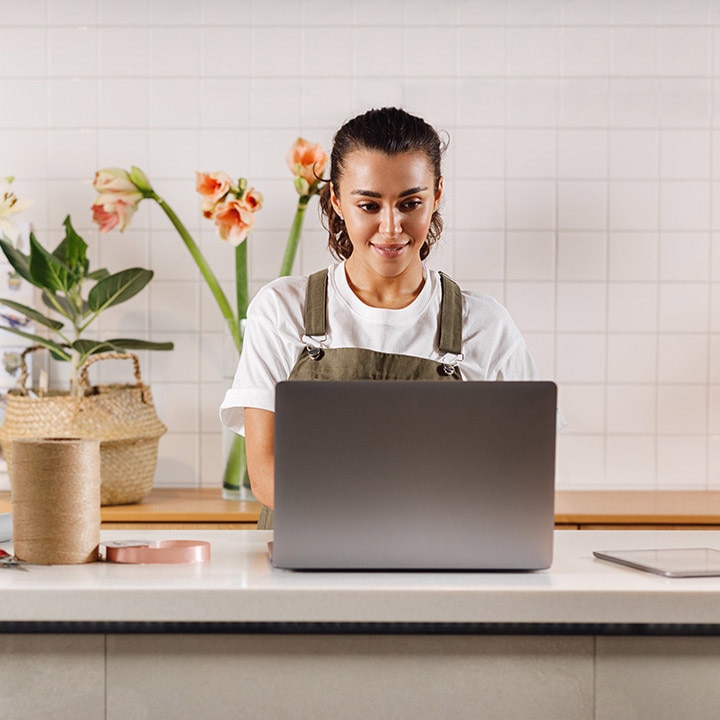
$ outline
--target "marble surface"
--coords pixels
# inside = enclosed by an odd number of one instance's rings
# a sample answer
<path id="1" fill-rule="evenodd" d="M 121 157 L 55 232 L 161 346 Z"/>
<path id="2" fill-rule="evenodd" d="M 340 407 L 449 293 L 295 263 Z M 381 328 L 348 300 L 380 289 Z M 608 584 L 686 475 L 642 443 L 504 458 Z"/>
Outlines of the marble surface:
<path id="1" fill-rule="evenodd" d="M 668 547 L 720 547 L 720 531 L 556 531 L 554 562 L 550 570 L 532 573 L 302 572 L 277 570 L 268 562 L 267 547 L 271 531 L 220 531 L 143 531 L 142 539 L 197 539 L 211 542 L 213 559 L 207 563 L 184 565 L 120 565 L 102 562 L 71 566 L 27 566 L 27 571 L 0 569 L 0 620 L 6 622 L 60 621 L 65 622 L 327 622 L 532 623 L 720 623 L 720 578 L 670 579 L 596 560 L 592 550 Z M 138 531 L 104 531 L 102 540 L 137 539 Z M 11 543 L 1 543 L 0 547 L 10 551 Z"/>

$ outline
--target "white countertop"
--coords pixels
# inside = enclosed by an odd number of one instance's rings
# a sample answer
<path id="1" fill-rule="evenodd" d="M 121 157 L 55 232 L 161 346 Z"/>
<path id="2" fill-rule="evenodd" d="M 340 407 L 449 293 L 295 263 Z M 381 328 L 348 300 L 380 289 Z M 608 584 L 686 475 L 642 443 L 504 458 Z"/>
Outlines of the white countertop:
<path id="1" fill-rule="evenodd" d="M 122 565 L 102 562 L 70 566 L 27 566 L 27 572 L 0 568 L 0 622 L 87 622 L 126 623 L 140 622 L 325 623 L 524 623 L 720 624 L 720 578 L 670 579 L 600 561 L 591 556 L 593 550 L 670 547 L 720 547 L 720 532 L 692 531 L 555 531 L 555 559 L 550 570 L 533 573 L 302 572 L 275 570 L 268 561 L 267 547 L 272 531 L 104 531 L 101 539 L 197 539 L 211 542 L 212 560 L 206 563 L 178 565 Z M 11 545 L 4 542 L 0 547 L 10 551 Z"/>

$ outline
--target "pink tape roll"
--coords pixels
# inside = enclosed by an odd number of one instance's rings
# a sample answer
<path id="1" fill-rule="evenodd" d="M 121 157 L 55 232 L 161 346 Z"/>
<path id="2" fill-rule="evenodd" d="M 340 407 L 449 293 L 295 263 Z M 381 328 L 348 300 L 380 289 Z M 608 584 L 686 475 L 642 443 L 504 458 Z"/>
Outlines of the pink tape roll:
<path id="1" fill-rule="evenodd" d="M 106 561 L 111 562 L 129 564 L 174 564 L 210 561 L 210 543 L 204 541 L 186 540 L 169 540 L 152 542 L 139 541 L 111 542 L 103 543 L 106 548 Z"/>

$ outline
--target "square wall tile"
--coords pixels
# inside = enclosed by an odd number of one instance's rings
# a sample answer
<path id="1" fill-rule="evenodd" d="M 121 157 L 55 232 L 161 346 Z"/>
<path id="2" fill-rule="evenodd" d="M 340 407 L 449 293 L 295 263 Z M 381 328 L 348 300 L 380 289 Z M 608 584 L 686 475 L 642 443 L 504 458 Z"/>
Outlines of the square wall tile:
<path id="1" fill-rule="evenodd" d="M 460 230 L 497 230 L 505 227 L 505 203 L 504 184 L 501 180 L 489 181 L 464 180 L 460 179 L 455 182 L 455 225 Z"/>
<path id="2" fill-rule="evenodd" d="M 602 383 L 606 382 L 607 362 L 607 340 L 605 334 L 567 333 L 557 334 L 556 343 L 556 375 L 559 383 Z"/>
<path id="3" fill-rule="evenodd" d="M 562 78 L 559 83 L 560 101 L 560 127 L 607 127 L 609 119 L 609 105 L 610 81 L 606 78 Z"/>
<path id="4" fill-rule="evenodd" d="M 200 75 L 202 69 L 201 58 L 201 29 L 197 27 L 152 27 L 149 32 L 149 56 L 150 74 L 154 77 L 196 77 Z"/>
<path id="5" fill-rule="evenodd" d="M 512 129 L 505 132 L 506 176 L 510 178 L 528 179 L 533 178 L 553 178 L 556 174 L 556 132 L 552 130 L 528 130 Z"/>
<path id="6" fill-rule="evenodd" d="M 601 232 L 572 232 L 560 231 L 558 235 L 558 279 L 569 281 L 601 281 L 607 278 L 607 257 L 608 251 L 606 234 Z"/>
<path id="7" fill-rule="evenodd" d="M 605 441 L 603 435 L 575 435 L 560 433 L 557 439 L 556 470 L 556 489 L 563 490 L 597 489 L 605 487 Z"/>
<path id="8" fill-rule="evenodd" d="M 660 190 L 658 182 L 612 182 L 609 191 L 609 229 L 615 231 L 646 231 L 658 229 L 660 224 Z"/>
<path id="9" fill-rule="evenodd" d="M 471 77 L 504 76 L 506 67 L 506 33 L 503 27 L 459 26 L 456 30 L 457 54 L 457 74 L 461 77 Z"/>
<path id="10" fill-rule="evenodd" d="M 653 383 L 657 380 L 658 368 L 658 341 L 655 333 L 610 333 L 608 337 L 608 381 L 612 383 Z"/>
<path id="11" fill-rule="evenodd" d="M 558 185 L 558 230 L 584 230 L 595 231 L 608 229 L 608 208 L 607 183 L 603 181 L 575 181 L 560 181 Z"/>
<path id="12" fill-rule="evenodd" d="M 254 27 L 253 32 L 253 45 L 252 66 L 254 75 L 260 77 L 285 77 L 298 75 L 301 63 L 300 45 L 301 35 L 295 27 Z"/>
<path id="13" fill-rule="evenodd" d="M 660 240 L 660 281 L 708 282 L 709 278 L 711 265 L 710 248 L 710 235 L 706 231 L 697 233 L 662 233 Z"/>
<path id="14" fill-rule="evenodd" d="M 659 178 L 660 160 L 660 133 L 649 129 L 635 130 L 618 129 L 609 131 L 609 174 L 611 179 L 644 180 L 653 180 Z"/>
<path id="15" fill-rule="evenodd" d="M 609 435 L 607 439 L 606 454 L 606 487 L 611 488 L 622 489 L 631 487 L 637 489 L 655 489 L 656 483 L 656 441 L 654 435 L 642 436 L 636 436 Z"/>
<path id="16" fill-rule="evenodd" d="M 456 68 L 456 60 L 455 53 L 448 52 L 447 48 L 454 46 L 456 41 L 456 32 L 454 27 L 406 27 L 404 31 L 405 55 L 404 74 L 408 77 L 442 77 L 454 75 Z"/>
<path id="17" fill-rule="evenodd" d="M 507 113 L 507 88 L 504 80 L 491 78 L 474 78 L 466 79 L 462 78 L 457 81 L 457 121 L 459 125 L 466 124 L 486 127 L 505 124 Z"/>
<path id="18" fill-rule="evenodd" d="M 665 76 L 706 76 L 710 74 L 711 68 L 712 46 L 712 28 L 707 27 L 664 27 L 659 29 L 658 36 L 660 67 L 661 74 Z"/>
<path id="19" fill-rule="evenodd" d="M 663 130 L 660 135 L 661 161 L 661 176 L 665 179 L 678 180 L 709 179 L 711 162 L 711 132 L 707 130 Z"/>
<path id="20" fill-rule="evenodd" d="M 658 327 L 658 294 L 657 285 L 653 283 L 611 283 L 608 289 L 608 331 L 613 332 L 655 332 Z"/>
<path id="21" fill-rule="evenodd" d="M 528 331 L 550 331 L 554 329 L 555 290 L 553 282 L 529 282 L 513 281 L 506 284 L 505 304 L 521 332 Z"/>
<path id="22" fill-rule="evenodd" d="M 712 112 L 712 86 L 710 80 L 691 78 L 663 78 L 661 89 L 661 113 L 663 125 L 667 127 L 693 128 L 706 127 L 710 124 Z"/>
<path id="23" fill-rule="evenodd" d="M 456 231 L 455 236 L 455 258 L 456 264 L 454 276 L 456 280 L 499 279 L 504 278 L 504 265 L 505 249 L 503 232 L 490 232 Z"/>
<path id="24" fill-rule="evenodd" d="M 506 276 L 508 280 L 553 280 L 555 275 L 555 238 L 552 233 L 514 232 L 508 232 L 506 239 Z"/>
<path id="25" fill-rule="evenodd" d="M 615 27 L 610 31 L 611 51 L 611 67 L 613 76 L 657 76 L 659 67 L 658 58 L 658 31 L 656 27 L 640 26 L 638 27 Z"/>
<path id="26" fill-rule="evenodd" d="M 688 335 L 661 334 L 658 340 L 658 378 L 661 383 L 705 383 L 708 379 L 708 360 L 710 355 L 708 337 L 702 334 Z"/>
<path id="27" fill-rule="evenodd" d="M 653 127 L 659 125 L 660 115 L 660 81 L 652 78 L 618 78 L 612 80 L 610 88 L 610 115 L 611 124 L 615 127 Z"/>
<path id="28" fill-rule="evenodd" d="M 594 24 L 586 27 L 562 27 L 561 32 L 561 65 L 560 72 L 565 76 L 582 76 L 593 77 L 609 75 L 609 66 L 610 34 L 606 26 L 598 26 Z"/>
<path id="29" fill-rule="evenodd" d="M 510 180 L 505 183 L 505 193 L 507 205 L 506 212 L 506 220 L 508 229 L 515 230 L 547 230 L 556 228 L 555 208 L 556 196 L 555 182 L 549 181 L 530 181 Z"/>
<path id="30" fill-rule="evenodd" d="M 477 128 L 459 128 L 453 133 L 448 150 L 455 156 L 455 172 L 457 177 L 470 179 L 479 178 L 503 178 L 505 174 L 505 140 L 506 134 L 504 130 Z"/>
<path id="31" fill-rule="evenodd" d="M 96 28 L 87 26 L 79 27 L 50 27 L 48 31 L 48 67 L 50 76 L 59 77 L 76 77 L 93 76 L 97 74 L 98 64 L 97 39 L 98 33 Z"/>
<path id="32" fill-rule="evenodd" d="M 708 400 L 705 386 L 699 385 L 661 385 L 658 389 L 658 409 L 657 420 L 659 433 L 671 435 L 701 435 L 707 431 Z"/>
<path id="33" fill-rule="evenodd" d="M 710 205 L 710 198 L 706 184 L 695 182 L 668 182 L 661 182 L 660 189 L 661 229 L 673 231 L 709 231 L 711 226 Z"/>
<path id="34" fill-rule="evenodd" d="M 659 297 L 659 330 L 665 332 L 706 332 L 709 327 L 709 303 L 710 295 L 708 286 L 704 284 L 676 283 L 661 283 Z"/>
<path id="35" fill-rule="evenodd" d="M 568 423 L 567 427 L 564 432 L 570 434 L 601 434 L 605 432 L 606 405 L 605 389 L 601 384 L 589 385 L 564 383 L 558 387 L 558 405 Z"/>
<path id="36" fill-rule="evenodd" d="M 553 76 L 557 74 L 559 66 L 559 33 L 556 27 L 514 27 L 510 26 L 507 31 L 507 73 L 510 77 Z"/>
<path id="37" fill-rule="evenodd" d="M 656 430 L 656 415 L 657 405 L 655 387 L 651 385 L 644 386 L 638 385 L 613 385 L 607 387 L 607 428 L 609 433 L 618 434 L 630 434 L 653 435 Z"/>
<path id="38" fill-rule="evenodd" d="M 558 117 L 558 85 L 556 79 L 537 78 L 518 78 L 507 80 L 507 122 L 510 127 L 554 127 Z"/>
<path id="39" fill-rule="evenodd" d="M 150 31 L 144 27 L 124 27 L 104 26 L 99 31 L 98 43 L 100 72 L 104 80 L 110 77 L 144 77 L 148 75 L 149 69 L 149 43 Z M 128 46 L 133 48 L 132 54 L 127 52 Z"/>
<path id="40" fill-rule="evenodd" d="M 658 233 L 630 233 L 610 232 L 609 239 L 608 272 L 610 281 L 656 281 L 658 277 L 660 239 Z"/>
<path id="41" fill-rule="evenodd" d="M 608 130 L 599 130 L 569 129 L 563 128 L 558 133 L 558 177 L 565 179 L 605 179 L 608 174 Z"/>
<path id="42" fill-rule="evenodd" d="M 657 490 L 703 490 L 707 488 L 707 443 L 704 436 L 668 436 L 660 435 L 658 439 Z"/>
<path id="43" fill-rule="evenodd" d="M 0 77 L 36 77 L 45 75 L 47 59 L 47 33 L 44 24 L 40 23 L 33 27 L 0 27 Z"/>
<path id="44" fill-rule="evenodd" d="M 607 289 L 605 284 L 592 282 L 582 283 L 575 283 L 560 281 L 557 286 L 557 327 L 560 332 L 576 331 L 581 332 L 605 332 L 607 325 Z"/>

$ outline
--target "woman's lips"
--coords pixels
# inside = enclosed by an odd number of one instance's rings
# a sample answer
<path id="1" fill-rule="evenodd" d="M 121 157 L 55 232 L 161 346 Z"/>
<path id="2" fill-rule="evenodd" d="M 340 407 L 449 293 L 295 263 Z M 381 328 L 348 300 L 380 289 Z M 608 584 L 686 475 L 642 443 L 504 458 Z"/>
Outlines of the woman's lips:
<path id="1" fill-rule="evenodd" d="M 372 244 L 372 247 L 380 254 L 384 257 L 391 258 L 399 255 L 408 247 L 409 243 L 402 243 L 400 244 Z"/>

